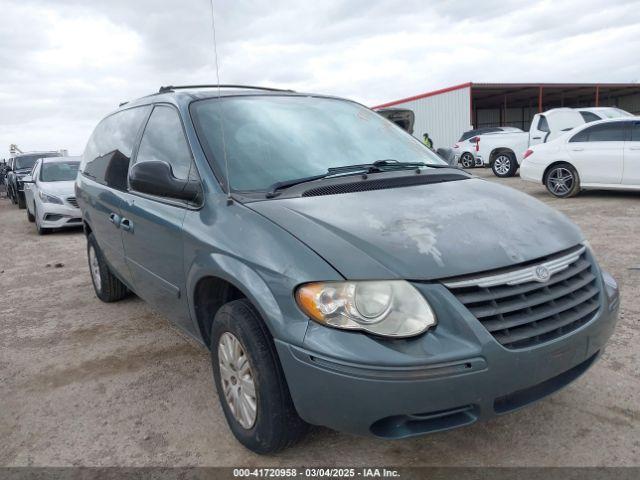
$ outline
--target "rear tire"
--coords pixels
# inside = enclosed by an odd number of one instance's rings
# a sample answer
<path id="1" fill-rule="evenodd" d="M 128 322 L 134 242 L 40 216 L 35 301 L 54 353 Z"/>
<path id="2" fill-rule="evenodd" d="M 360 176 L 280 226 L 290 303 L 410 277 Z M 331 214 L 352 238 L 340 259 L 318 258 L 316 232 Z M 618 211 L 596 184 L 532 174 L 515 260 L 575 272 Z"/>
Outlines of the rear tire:
<path id="1" fill-rule="evenodd" d="M 518 168 L 518 165 L 514 154 L 509 152 L 508 152 L 498 154 L 491 164 L 492 170 L 495 176 L 502 178 L 510 177 L 514 176 Z"/>
<path id="2" fill-rule="evenodd" d="M 545 174 L 544 183 L 549 193 L 555 197 L 560 198 L 568 198 L 576 195 L 581 191 L 579 175 L 573 166 L 567 163 L 561 163 L 552 166 Z"/>
<path id="3" fill-rule="evenodd" d="M 258 312 L 247 299 L 238 299 L 223 305 L 216 313 L 211 332 L 211 355 L 214 378 L 220 403 L 231 431 L 239 442 L 247 448 L 259 454 L 273 453 L 293 445 L 305 435 L 309 427 L 298 415 L 293 404 L 272 338 Z M 228 350 L 227 345 L 239 345 L 240 348 Z"/>
<path id="4" fill-rule="evenodd" d="M 464 152 L 461 156 L 460 158 L 460 162 L 463 168 L 471 168 L 475 167 L 475 160 L 472 154 L 468 152 Z"/>
<path id="5" fill-rule="evenodd" d="M 118 301 L 128 296 L 129 292 L 128 288 L 111 272 L 97 243 L 92 232 L 87 238 L 87 250 L 90 274 L 96 295 L 102 301 L 108 303 Z"/>

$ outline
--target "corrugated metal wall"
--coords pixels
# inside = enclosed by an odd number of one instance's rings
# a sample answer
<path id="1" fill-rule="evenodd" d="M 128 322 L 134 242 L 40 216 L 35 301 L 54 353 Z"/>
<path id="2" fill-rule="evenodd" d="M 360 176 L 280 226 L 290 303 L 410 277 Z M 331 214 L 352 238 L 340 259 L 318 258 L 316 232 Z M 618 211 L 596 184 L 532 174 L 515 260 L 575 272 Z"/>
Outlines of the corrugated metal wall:
<path id="1" fill-rule="evenodd" d="M 640 115 L 640 94 L 634 94 L 626 96 L 620 97 L 616 103 L 618 107 L 636 115 Z"/>
<path id="2" fill-rule="evenodd" d="M 434 148 L 449 147 L 453 146 L 463 132 L 470 129 L 470 88 L 466 87 L 432 96 L 393 105 L 393 108 L 406 108 L 415 111 L 414 137 L 421 139 L 426 131 L 434 143 Z"/>

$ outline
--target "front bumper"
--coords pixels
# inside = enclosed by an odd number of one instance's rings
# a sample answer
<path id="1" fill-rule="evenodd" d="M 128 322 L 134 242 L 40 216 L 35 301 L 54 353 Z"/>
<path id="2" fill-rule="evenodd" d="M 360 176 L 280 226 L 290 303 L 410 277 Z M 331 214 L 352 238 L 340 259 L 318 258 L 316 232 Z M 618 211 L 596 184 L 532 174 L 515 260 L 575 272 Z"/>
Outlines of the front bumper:
<path id="1" fill-rule="evenodd" d="M 58 228 L 77 227 L 82 225 L 82 214 L 80 209 L 69 205 L 49 204 L 42 204 L 42 207 L 38 208 L 39 221 L 40 226 L 44 228 Z"/>
<path id="2" fill-rule="evenodd" d="M 564 336 L 535 347 L 510 350 L 500 345 L 470 312 L 441 284 L 418 285 L 436 310 L 439 320 L 438 326 L 418 338 L 399 340 L 379 339 L 359 333 L 341 331 L 310 323 L 303 349 L 277 340 L 276 345 L 294 403 L 300 416 L 308 422 L 355 434 L 379 436 L 385 438 L 401 438 L 459 427 L 515 410 L 540 399 L 566 386 L 587 370 L 596 360 L 613 331 L 617 319 L 618 305 L 617 293 L 605 288 L 600 277 L 600 308 L 590 321 L 578 329 Z"/>

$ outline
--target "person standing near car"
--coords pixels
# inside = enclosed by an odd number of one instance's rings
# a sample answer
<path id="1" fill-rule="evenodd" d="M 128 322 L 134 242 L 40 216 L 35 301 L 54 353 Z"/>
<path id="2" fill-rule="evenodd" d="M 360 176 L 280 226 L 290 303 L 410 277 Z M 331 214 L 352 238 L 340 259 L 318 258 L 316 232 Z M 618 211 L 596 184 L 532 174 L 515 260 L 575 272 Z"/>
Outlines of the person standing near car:
<path id="1" fill-rule="evenodd" d="M 429 135 L 426 131 L 423 135 L 423 144 L 428 148 L 432 150 L 433 150 L 433 142 L 429 136 Z"/>

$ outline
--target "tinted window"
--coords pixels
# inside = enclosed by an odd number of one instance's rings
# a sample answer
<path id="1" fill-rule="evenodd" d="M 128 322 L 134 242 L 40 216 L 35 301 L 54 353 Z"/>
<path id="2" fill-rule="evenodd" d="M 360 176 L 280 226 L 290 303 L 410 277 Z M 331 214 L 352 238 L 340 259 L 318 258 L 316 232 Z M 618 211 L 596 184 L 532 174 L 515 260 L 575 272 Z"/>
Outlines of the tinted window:
<path id="1" fill-rule="evenodd" d="M 192 160 L 191 153 L 184 134 L 178 113 L 173 108 L 166 106 L 157 106 L 152 112 L 144 132 L 136 158 L 135 163 L 150 161 L 162 161 L 167 163 L 171 166 L 174 177 L 185 180 L 189 177 Z"/>
<path id="2" fill-rule="evenodd" d="M 489 133 L 493 133 L 502 131 L 502 128 L 492 127 L 486 127 L 488 128 L 483 128 L 471 130 L 463 133 L 459 141 L 461 142 L 466 140 L 474 136 Z"/>
<path id="3" fill-rule="evenodd" d="M 640 122 L 634 122 L 632 130 L 631 141 L 633 141 L 640 142 Z"/>
<path id="4" fill-rule="evenodd" d="M 591 112 L 585 111 L 580 111 L 580 113 L 586 123 L 590 123 L 591 122 L 600 120 L 600 117 Z"/>
<path id="5" fill-rule="evenodd" d="M 71 181 L 75 180 L 79 167 L 79 162 L 52 162 L 50 163 L 44 163 L 40 170 L 40 180 L 44 182 Z"/>
<path id="6" fill-rule="evenodd" d="M 82 163 L 80 168 L 83 174 L 103 184 L 120 189 L 125 189 L 128 167 L 134 144 L 140 128 L 150 108 L 146 106 L 120 111 L 106 118 L 97 126 L 84 151 Z"/>
<path id="7" fill-rule="evenodd" d="M 15 169 L 31 169 L 39 158 L 44 158 L 62 156 L 56 152 L 51 152 L 43 153 L 39 153 L 21 156 L 15 158 Z"/>
<path id="8" fill-rule="evenodd" d="M 546 132 L 550 132 L 549 124 L 548 123 L 546 116 L 542 115 L 540 115 L 537 128 L 540 131 Z"/>
<path id="9" fill-rule="evenodd" d="M 326 173 L 328 168 L 373 162 L 384 159 L 441 164 L 447 163 L 413 137 L 388 122 L 378 114 L 353 102 L 326 98 L 295 96 L 253 96 L 203 100 L 192 103 L 191 111 L 200 140 L 210 161 L 219 172 L 225 172 L 225 153 L 228 162 L 230 182 L 234 190 L 263 190 L 276 182 Z"/>
<path id="10" fill-rule="evenodd" d="M 586 128 L 571 138 L 570 142 L 590 142 L 613 141 L 625 141 L 625 122 L 616 122 L 611 123 L 601 124 Z"/>

